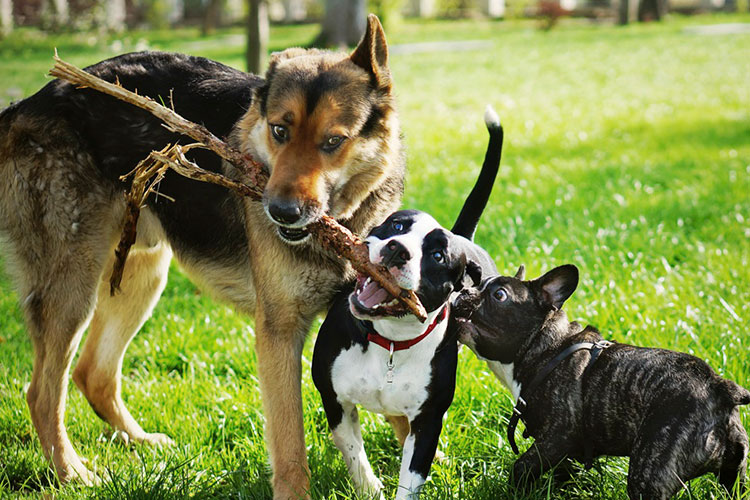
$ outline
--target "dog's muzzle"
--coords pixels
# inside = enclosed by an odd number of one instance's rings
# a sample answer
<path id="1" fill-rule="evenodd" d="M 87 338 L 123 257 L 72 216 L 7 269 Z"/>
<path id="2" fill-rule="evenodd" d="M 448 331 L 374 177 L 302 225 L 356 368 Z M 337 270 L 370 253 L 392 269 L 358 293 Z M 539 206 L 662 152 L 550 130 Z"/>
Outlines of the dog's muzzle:
<path id="1" fill-rule="evenodd" d="M 264 208 L 267 215 L 277 226 L 277 231 L 281 239 L 290 244 L 298 244 L 306 241 L 310 234 L 306 227 L 311 221 L 304 207 L 296 201 L 281 199 L 274 199 L 264 202 Z"/>
<path id="2" fill-rule="evenodd" d="M 282 240 L 292 244 L 301 243 L 305 241 L 310 235 L 309 231 L 305 228 L 291 228 L 283 226 L 278 226 L 277 231 Z"/>

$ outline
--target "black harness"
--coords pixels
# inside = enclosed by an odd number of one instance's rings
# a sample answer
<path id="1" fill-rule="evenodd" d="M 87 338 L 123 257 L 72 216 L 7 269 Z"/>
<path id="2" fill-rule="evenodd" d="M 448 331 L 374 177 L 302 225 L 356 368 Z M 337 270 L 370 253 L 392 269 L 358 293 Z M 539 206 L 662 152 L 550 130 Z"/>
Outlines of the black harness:
<path id="1" fill-rule="evenodd" d="M 600 340 L 595 343 L 585 342 L 574 344 L 562 351 L 546 364 L 544 368 L 535 376 L 524 392 L 528 393 L 533 392 L 556 367 L 564 360 L 577 351 L 586 349 L 590 351 L 590 359 L 583 373 L 583 377 L 593 365 L 603 350 L 614 344 L 606 340 Z M 523 413 L 527 408 L 527 403 L 519 393 L 519 397 L 514 408 L 508 425 L 507 434 L 508 440 L 515 454 L 519 454 L 519 450 L 515 441 L 515 433 L 519 420 L 523 420 Z M 591 463 L 593 453 L 593 449 L 587 443 L 585 452 L 587 465 Z M 525 429 L 523 436 L 529 438 L 528 429 Z"/>

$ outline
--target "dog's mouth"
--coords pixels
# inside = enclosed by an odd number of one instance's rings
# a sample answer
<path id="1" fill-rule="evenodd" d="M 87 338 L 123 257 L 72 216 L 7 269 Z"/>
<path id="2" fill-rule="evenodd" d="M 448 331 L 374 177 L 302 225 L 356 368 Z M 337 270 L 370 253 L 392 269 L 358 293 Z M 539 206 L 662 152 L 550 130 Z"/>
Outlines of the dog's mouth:
<path id="1" fill-rule="evenodd" d="M 306 227 L 299 228 L 295 228 L 283 226 L 277 226 L 277 231 L 281 239 L 288 243 L 293 244 L 301 243 L 307 239 L 310 235 L 310 234 Z"/>
<path id="2" fill-rule="evenodd" d="M 474 336 L 478 334 L 478 332 L 474 324 L 466 317 L 458 317 L 454 316 L 453 318 L 457 325 L 458 337 L 459 342 L 473 347 L 473 340 Z"/>
<path id="3" fill-rule="evenodd" d="M 401 317 L 408 314 L 408 310 L 398 299 L 383 288 L 368 276 L 360 274 L 357 279 L 355 290 L 350 296 L 349 300 L 352 314 L 360 319 L 378 317 Z"/>

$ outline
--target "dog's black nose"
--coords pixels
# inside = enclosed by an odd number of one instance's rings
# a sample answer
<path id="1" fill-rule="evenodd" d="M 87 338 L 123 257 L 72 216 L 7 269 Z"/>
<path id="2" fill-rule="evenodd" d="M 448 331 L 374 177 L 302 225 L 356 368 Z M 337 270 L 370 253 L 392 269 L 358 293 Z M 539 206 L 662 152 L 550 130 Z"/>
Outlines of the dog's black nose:
<path id="1" fill-rule="evenodd" d="M 389 267 L 402 267 L 411 257 L 410 253 L 403 244 L 395 240 L 390 240 L 382 250 L 381 253 L 383 257 L 383 264 Z"/>
<path id="2" fill-rule="evenodd" d="M 469 318 L 481 303 L 481 293 L 476 288 L 471 288 L 467 289 L 463 289 L 455 299 L 452 305 L 453 307 L 451 313 L 457 317 L 465 318 Z"/>
<path id="3" fill-rule="evenodd" d="M 283 199 L 276 199 L 269 202 L 268 207 L 268 211 L 273 220 L 280 224 L 293 224 L 299 221 L 302 214 L 302 210 L 299 204 L 294 201 Z"/>

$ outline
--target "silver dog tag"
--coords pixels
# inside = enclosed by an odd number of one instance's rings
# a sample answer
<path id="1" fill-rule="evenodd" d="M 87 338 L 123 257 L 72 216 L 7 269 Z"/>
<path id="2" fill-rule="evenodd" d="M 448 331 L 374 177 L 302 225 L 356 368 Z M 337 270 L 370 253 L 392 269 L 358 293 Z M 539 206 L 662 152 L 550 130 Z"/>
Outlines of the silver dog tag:
<path id="1" fill-rule="evenodd" d="M 386 381 L 389 385 L 393 383 L 394 373 L 393 369 L 394 367 L 393 359 L 394 349 L 394 344 L 395 343 L 391 342 L 389 352 L 389 359 L 386 365 L 387 367 L 386 377 Z"/>

